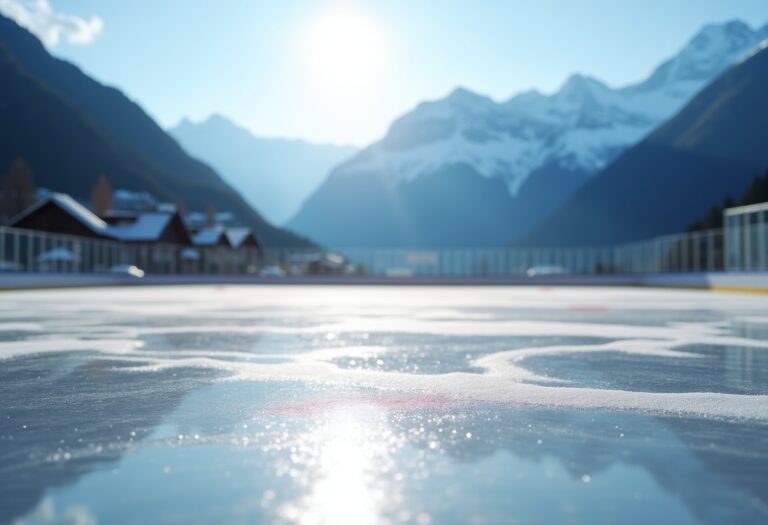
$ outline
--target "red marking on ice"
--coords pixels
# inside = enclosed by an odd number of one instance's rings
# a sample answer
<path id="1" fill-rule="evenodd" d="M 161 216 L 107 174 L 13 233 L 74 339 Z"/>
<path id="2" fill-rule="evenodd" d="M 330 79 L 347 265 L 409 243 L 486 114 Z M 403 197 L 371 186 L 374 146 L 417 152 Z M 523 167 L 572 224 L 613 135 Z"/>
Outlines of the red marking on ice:
<path id="1" fill-rule="evenodd" d="M 609 307 L 602 305 L 570 305 L 568 308 L 569 310 L 583 312 L 603 312 L 611 310 Z"/>
<path id="2" fill-rule="evenodd" d="M 280 405 L 269 410 L 270 415 L 309 415 L 321 412 L 326 412 L 341 408 L 359 407 L 372 405 L 388 410 L 409 410 L 422 408 L 439 409 L 452 408 L 455 404 L 454 400 L 444 396 L 430 395 L 346 395 L 313 399 Z"/>

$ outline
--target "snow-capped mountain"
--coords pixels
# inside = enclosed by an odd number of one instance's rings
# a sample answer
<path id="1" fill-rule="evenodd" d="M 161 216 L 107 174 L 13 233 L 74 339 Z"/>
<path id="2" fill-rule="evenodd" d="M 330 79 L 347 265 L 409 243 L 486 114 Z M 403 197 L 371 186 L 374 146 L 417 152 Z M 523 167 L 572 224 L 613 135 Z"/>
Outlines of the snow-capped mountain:
<path id="1" fill-rule="evenodd" d="M 700 92 L 671 118 L 637 144 L 628 149 L 575 192 L 564 205 L 517 242 L 522 245 L 551 246 L 576 245 L 606 245 L 630 242 L 683 231 L 715 207 L 722 206 L 725 199 L 741 200 L 756 176 L 768 168 L 768 49 L 763 48 L 730 68 Z"/>
<path id="2" fill-rule="evenodd" d="M 706 26 L 676 56 L 661 64 L 644 82 L 616 89 L 588 76 L 573 75 L 551 96 L 535 91 L 519 94 L 502 103 L 460 88 L 441 100 L 423 103 L 393 123 L 386 136 L 337 168 L 288 225 L 322 242 L 335 246 L 417 245 L 422 246 L 478 246 L 503 243 L 533 225 L 555 209 L 587 179 L 674 114 L 699 91 L 768 37 L 768 26 L 756 31 L 739 21 Z M 439 174 L 459 170 L 463 173 L 458 198 L 481 198 L 472 191 L 467 173 L 486 179 L 483 185 L 501 183 L 506 189 L 505 199 L 496 199 L 495 221 L 476 221 L 476 215 L 488 215 L 487 202 L 479 201 L 461 205 L 469 215 L 460 218 L 464 236 L 437 237 L 435 229 L 455 221 L 456 217 L 426 217 L 416 208 L 427 205 L 413 194 L 415 182 L 426 199 L 449 199 L 442 187 L 446 177 Z M 358 228 L 360 237 L 341 224 L 332 224 L 334 215 L 346 223 L 357 206 L 349 199 L 381 199 L 381 191 L 387 192 L 391 210 L 378 209 L 378 213 L 393 214 L 390 221 L 384 217 L 355 217 L 354 221 L 373 221 L 372 229 Z M 352 196 L 344 190 L 344 185 L 359 188 Z M 444 212 L 454 216 L 458 208 L 446 206 Z M 334 211 L 348 209 L 350 213 L 327 213 L 330 208 Z M 364 191 L 375 186 L 376 192 L 370 196 Z M 476 206 L 482 213 L 472 213 Z M 424 187 L 430 179 L 430 190 Z"/>

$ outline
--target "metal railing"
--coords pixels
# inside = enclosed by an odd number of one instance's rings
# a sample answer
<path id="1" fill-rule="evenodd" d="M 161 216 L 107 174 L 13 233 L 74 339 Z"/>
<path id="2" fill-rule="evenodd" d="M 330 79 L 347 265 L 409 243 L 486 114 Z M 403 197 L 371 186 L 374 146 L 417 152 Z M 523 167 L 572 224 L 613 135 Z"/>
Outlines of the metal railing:
<path id="1" fill-rule="evenodd" d="M 377 276 L 499 276 L 524 274 L 530 271 L 542 273 L 555 272 L 579 275 L 703 271 L 724 270 L 724 242 L 722 229 L 698 232 L 665 236 L 644 241 L 612 246 L 576 247 L 527 247 L 452 249 L 404 249 L 396 248 L 378 249 L 356 248 L 335 250 L 343 255 L 352 267 L 348 271 Z M 267 263 L 289 267 L 291 259 L 310 250 L 277 249 L 267 254 Z"/>
<path id="2" fill-rule="evenodd" d="M 202 273 L 234 274 L 241 273 L 252 273 L 258 270 L 259 254 L 250 249 L 234 250 L 215 248 L 194 248 L 190 254 L 189 247 L 164 243 L 123 243 L 115 241 L 0 226 L 0 271 L 9 272 L 76 273 L 94 273 L 109 272 L 117 266 L 134 265 L 150 273 L 167 274 Z"/>
<path id="3" fill-rule="evenodd" d="M 768 271 L 768 211 L 751 214 L 738 221 L 727 221 L 725 230 L 726 246 L 726 255 L 725 268 L 730 271 Z"/>
<path id="4" fill-rule="evenodd" d="M 149 273 L 170 274 L 196 273 L 211 274 L 237 274 L 254 273 L 264 266 L 280 266 L 289 273 L 338 273 L 380 276 L 499 276 L 524 274 L 529 271 L 566 273 L 576 275 L 739 270 L 768 270 L 768 228 L 761 224 L 747 232 L 714 230 L 672 235 L 617 246 L 577 247 L 517 247 L 490 249 L 344 249 L 334 251 L 345 256 L 346 264 L 340 267 L 298 266 L 291 262 L 319 250 L 310 248 L 271 248 L 262 253 L 216 248 L 194 248 L 198 258 L 189 258 L 189 248 L 171 244 L 133 244 L 5 227 L 0 227 L 0 271 L 87 273 L 108 271 L 116 265 L 136 265 Z"/>
<path id="5" fill-rule="evenodd" d="M 357 262 L 374 274 L 398 273 L 419 275 L 492 276 L 523 274 L 530 271 L 542 273 L 559 272 L 577 275 L 687 271 L 714 271 L 723 269 L 723 239 L 720 230 L 687 235 L 674 235 L 646 241 L 611 247 L 521 247 L 494 249 L 450 250 L 345 250 L 341 251 L 353 262 Z"/>

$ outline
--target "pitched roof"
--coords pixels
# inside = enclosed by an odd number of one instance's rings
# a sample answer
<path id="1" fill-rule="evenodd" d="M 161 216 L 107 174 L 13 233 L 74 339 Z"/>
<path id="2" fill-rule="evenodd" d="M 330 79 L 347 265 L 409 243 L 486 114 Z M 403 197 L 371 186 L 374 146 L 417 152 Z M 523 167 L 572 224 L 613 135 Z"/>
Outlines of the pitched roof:
<path id="1" fill-rule="evenodd" d="M 51 193 L 48 197 L 39 201 L 11 220 L 12 225 L 31 215 L 49 203 L 58 207 L 77 220 L 97 235 L 120 241 L 137 242 L 147 242 L 158 241 L 177 213 L 159 212 L 139 212 L 135 211 L 123 212 L 110 211 L 108 219 L 135 219 L 131 222 L 119 222 L 110 225 L 67 194 L 59 193 Z"/>
<path id="2" fill-rule="evenodd" d="M 39 201 L 22 212 L 11 220 L 12 225 L 22 220 L 46 205 L 52 203 L 65 211 L 93 232 L 99 235 L 107 235 L 108 224 L 96 215 L 67 194 L 53 192 L 46 198 Z"/>
<path id="3" fill-rule="evenodd" d="M 232 246 L 231 242 L 223 229 L 219 228 L 205 228 L 195 234 L 192 239 L 193 244 L 199 246 L 217 246 L 222 244 L 222 239 L 226 246 Z"/>
<path id="4" fill-rule="evenodd" d="M 244 227 L 234 227 L 230 228 L 226 228 L 225 233 L 229 241 L 233 248 L 239 248 L 249 240 L 257 246 L 260 246 L 260 243 L 251 229 Z"/>
<path id="5" fill-rule="evenodd" d="M 118 240 L 127 241 L 154 241 L 158 240 L 173 217 L 174 214 L 158 212 L 140 213 L 133 223 L 111 225 L 107 229 L 108 235 Z"/>

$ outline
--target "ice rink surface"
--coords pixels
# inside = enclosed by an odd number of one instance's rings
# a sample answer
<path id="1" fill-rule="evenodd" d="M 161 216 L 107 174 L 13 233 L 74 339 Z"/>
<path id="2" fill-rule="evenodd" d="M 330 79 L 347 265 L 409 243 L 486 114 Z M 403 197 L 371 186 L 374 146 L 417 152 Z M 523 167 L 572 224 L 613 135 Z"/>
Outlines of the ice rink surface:
<path id="1" fill-rule="evenodd" d="M 636 288 L 261 286 L 88 288 L 84 289 L 2 293 L 0 307 L 0 523 L 104 523 L 499 524 L 522 523 L 768 523 L 768 296 Z"/>

